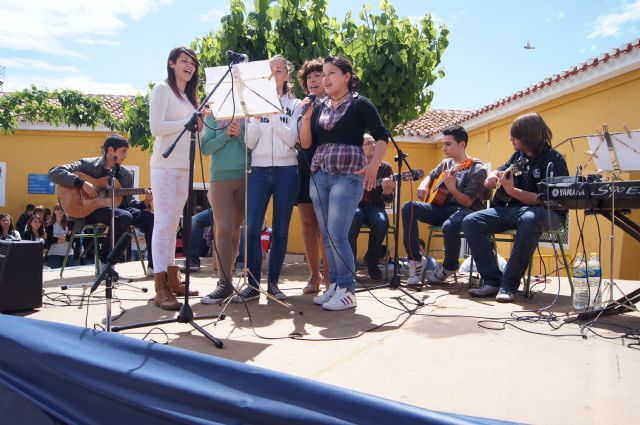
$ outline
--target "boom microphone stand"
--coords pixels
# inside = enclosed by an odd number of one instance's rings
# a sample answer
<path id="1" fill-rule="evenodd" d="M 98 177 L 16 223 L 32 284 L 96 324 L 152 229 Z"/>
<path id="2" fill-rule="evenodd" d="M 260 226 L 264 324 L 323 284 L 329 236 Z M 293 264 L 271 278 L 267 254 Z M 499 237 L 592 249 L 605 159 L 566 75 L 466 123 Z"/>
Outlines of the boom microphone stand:
<path id="1" fill-rule="evenodd" d="M 417 298 L 400 286 L 399 269 L 399 256 L 398 252 L 399 248 L 398 241 L 399 237 L 400 213 L 400 198 L 402 178 L 399 177 L 396 181 L 396 190 L 394 199 L 395 205 L 394 224 L 395 228 L 394 235 L 394 272 L 389 282 L 381 285 L 366 286 L 355 291 L 356 292 L 362 292 L 382 288 L 387 288 L 398 289 L 413 300 L 420 306 L 424 305 L 423 301 Z M 402 164 L 404 161 L 412 176 L 417 175 L 406 159 L 407 155 L 402 151 L 390 133 L 388 133 L 389 138 L 392 142 L 395 148 L 397 153 L 394 159 L 397 164 L 397 169 L 398 177 L 402 175 Z"/>
<path id="2" fill-rule="evenodd" d="M 187 203 L 187 213 L 184 218 L 183 237 L 183 247 L 185 247 L 185 256 L 188 261 L 190 254 L 191 222 L 192 221 L 191 212 L 193 208 L 193 198 L 192 194 L 195 154 L 195 146 L 197 126 L 197 122 L 200 112 L 213 94 L 231 71 L 230 65 L 225 73 L 207 96 L 198 107 L 185 127 L 163 154 L 163 158 L 167 158 L 172 152 L 182 136 L 187 131 L 191 132 L 189 158 L 190 162 L 189 179 L 189 187 Z M 152 326 L 169 323 L 187 323 L 197 330 L 213 343 L 218 348 L 223 348 L 223 342 L 209 333 L 195 322 L 195 320 L 210 319 L 217 319 L 221 320 L 225 318 L 224 314 L 219 315 L 203 316 L 195 317 L 189 303 L 190 267 L 185 267 L 185 301 L 177 317 L 170 319 L 113 327 L 113 331 L 116 332 L 123 330 Z M 241 56 L 231 58 L 231 66 L 243 60 Z"/>

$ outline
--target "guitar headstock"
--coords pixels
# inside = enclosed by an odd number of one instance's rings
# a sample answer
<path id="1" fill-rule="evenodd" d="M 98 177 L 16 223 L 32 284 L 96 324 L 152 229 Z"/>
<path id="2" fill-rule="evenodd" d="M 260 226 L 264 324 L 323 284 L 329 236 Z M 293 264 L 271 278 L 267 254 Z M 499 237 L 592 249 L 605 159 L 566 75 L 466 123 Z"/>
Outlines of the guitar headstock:
<path id="1" fill-rule="evenodd" d="M 420 169 L 415 169 L 412 171 L 407 171 L 402 173 L 402 177 L 401 177 L 403 181 L 417 181 L 424 177 L 424 170 Z"/>
<path id="2" fill-rule="evenodd" d="M 527 158 L 522 157 L 518 159 L 509 167 L 511 170 L 511 174 L 515 176 L 518 176 L 522 174 L 522 172 L 526 170 L 528 162 Z"/>

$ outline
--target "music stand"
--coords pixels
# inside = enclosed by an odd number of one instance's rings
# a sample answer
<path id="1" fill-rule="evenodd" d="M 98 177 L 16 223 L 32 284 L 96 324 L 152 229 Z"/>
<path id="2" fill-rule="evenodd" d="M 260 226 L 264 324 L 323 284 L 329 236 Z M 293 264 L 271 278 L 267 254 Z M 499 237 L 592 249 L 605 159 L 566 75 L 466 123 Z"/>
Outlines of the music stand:
<path id="1" fill-rule="evenodd" d="M 603 127 L 603 134 L 586 136 L 588 140 L 590 148 L 588 152 L 599 171 L 606 171 L 612 173 L 611 188 L 611 210 L 610 215 L 605 215 L 611 222 L 610 249 L 610 276 L 609 281 L 602 281 L 594 298 L 594 305 L 591 310 L 578 315 L 579 319 L 586 320 L 605 314 L 637 310 L 634 304 L 637 294 L 632 293 L 629 297 L 624 293 L 614 280 L 614 266 L 615 230 L 616 220 L 620 219 L 616 212 L 615 206 L 616 190 L 615 183 L 621 172 L 640 171 L 640 131 L 628 131 L 610 134 L 606 123 Z M 623 294 L 623 298 L 614 301 L 613 296 L 614 287 Z M 601 308 L 596 309 L 595 302 L 600 295 L 602 304 Z M 605 292 L 609 296 L 605 302 Z"/>
<path id="2" fill-rule="evenodd" d="M 392 135 L 388 134 L 390 139 L 394 146 L 397 153 L 394 159 L 397 165 L 397 172 L 399 177 L 396 181 L 395 195 L 394 197 L 395 207 L 394 224 L 395 228 L 394 237 L 394 272 L 392 277 L 385 284 L 368 286 L 363 284 L 364 288 L 359 288 L 354 292 L 362 292 L 382 288 L 398 289 L 413 300 L 420 306 L 424 306 L 424 302 L 413 295 L 400 286 L 399 267 L 399 241 L 400 205 L 400 198 L 402 178 L 402 163 L 406 164 L 409 171 L 412 176 L 417 175 L 415 170 L 411 167 L 407 160 L 407 155 L 401 149 L 394 139 Z"/>
<path id="3" fill-rule="evenodd" d="M 236 99 L 242 107 L 244 113 L 256 109 L 245 105 L 246 92 L 252 92 L 251 84 L 237 84 L 241 79 L 242 69 L 253 69 L 259 67 L 260 62 L 237 64 L 242 58 L 238 57 L 231 60 L 229 66 L 212 68 L 221 74 L 218 81 L 211 89 L 206 97 L 198 107 L 185 127 L 163 154 L 165 158 L 169 156 L 186 131 L 191 132 L 190 141 L 189 160 L 190 164 L 189 175 L 189 187 L 187 203 L 187 213 L 184 218 L 183 239 L 183 247 L 185 247 L 185 258 L 189 259 L 190 253 L 191 223 L 192 219 L 191 215 L 194 200 L 191 191 L 193 183 L 197 121 L 201 110 L 205 107 L 221 85 L 229 85 L 231 89 L 227 93 L 221 91 L 222 100 L 216 97 L 221 102 L 219 112 L 223 118 L 226 110 L 221 107 L 228 101 L 232 101 L 234 110 Z M 189 302 L 190 267 L 185 267 L 185 300 L 176 318 L 167 319 L 122 326 L 113 326 L 113 332 L 170 323 L 188 323 L 213 343 L 218 348 L 223 348 L 223 342 L 209 333 L 195 322 L 195 320 L 210 319 L 224 320 L 225 314 L 195 317 Z M 234 78 L 229 78 L 233 68 Z M 216 74 L 206 73 L 209 78 Z M 240 90 L 241 94 L 236 94 L 236 90 Z M 232 111 L 230 117 L 234 117 L 234 111 Z M 235 84 L 241 86 L 236 89 Z"/>

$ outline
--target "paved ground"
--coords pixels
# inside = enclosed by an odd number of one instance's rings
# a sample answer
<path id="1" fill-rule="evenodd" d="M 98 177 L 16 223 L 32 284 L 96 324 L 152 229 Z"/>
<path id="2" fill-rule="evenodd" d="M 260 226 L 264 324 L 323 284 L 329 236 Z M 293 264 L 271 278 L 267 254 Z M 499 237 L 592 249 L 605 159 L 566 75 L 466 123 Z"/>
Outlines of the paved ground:
<path id="1" fill-rule="evenodd" d="M 358 295 L 358 309 L 330 313 L 311 303 L 312 296 L 300 293 L 306 282 L 306 266 L 299 262 L 300 257 L 290 256 L 284 268 L 281 286 L 289 296 L 290 305 L 286 307 L 264 298 L 247 306 L 232 304 L 226 309 L 226 319 L 216 323 L 214 319 L 198 321 L 206 330 L 224 341 L 224 349 L 219 349 L 187 324 L 173 324 L 122 332 L 132 337 L 152 339 L 158 342 L 280 371 L 435 410 L 528 423 L 636 424 L 637 395 L 640 391 L 640 352 L 631 339 L 620 338 L 625 332 L 640 329 L 640 314 L 635 313 L 603 318 L 588 329 L 572 315 L 568 285 L 562 279 L 560 292 L 556 280 L 535 287 L 536 295 L 529 301 L 519 297 L 514 304 L 499 304 L 492 300 L 472 299 L 466 293 L 466 282 L 426 288 L 421 292 L 411 293 L 427 305 L 418 309 L 412 299 L 398 290 L 382 289 Z M 25 315 L 34 318 L 90 327 L 104 326 L 106 314 L 104 290 L 87 299 L 88 288 L 60 290 L 60 284 L 93 283 L 93 268 L 84 267 L 65 270 L 65 280 L 59 280 L 57 272 L 45 272 L 45 307 Z M 141 263 L 128 263 L 116 266 L 121 275 L 133 278 L 132 288 L 118 285 L 112 305 L 113 325 L 119 325 L 174 317 L 153 305 L 153 280 L 142 276 Z M 211 266 L 192 276 L 191 285 L 203 293 L 212 290 Z M 219 314 L 223 307 L 202 305 L 197 296 L 191 303 L 196 314 Z M 639 282 L 618 282 L 626 293 L 640 286 Z M 548 306 L 543 313 L 530 312 Z M 142 293 L 141 287 L 149 287 L 149 293 Z M 372 284 L 364 275 L 361 282 Z"/>

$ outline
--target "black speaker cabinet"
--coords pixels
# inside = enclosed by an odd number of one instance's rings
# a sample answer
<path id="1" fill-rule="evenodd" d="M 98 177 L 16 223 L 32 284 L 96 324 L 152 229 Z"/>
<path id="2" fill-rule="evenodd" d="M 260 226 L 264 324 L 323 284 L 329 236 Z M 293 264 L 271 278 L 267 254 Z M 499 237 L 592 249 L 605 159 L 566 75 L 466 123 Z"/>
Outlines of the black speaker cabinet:
<path id="1" fill-rule="evenodd" d="M 30 241 L 12 241 L 0 240 L 0 313 L 32 309 L 42 307 L 43 271 L 43 260 L 42 256 L 43 246 L 42 242 Z"/>

